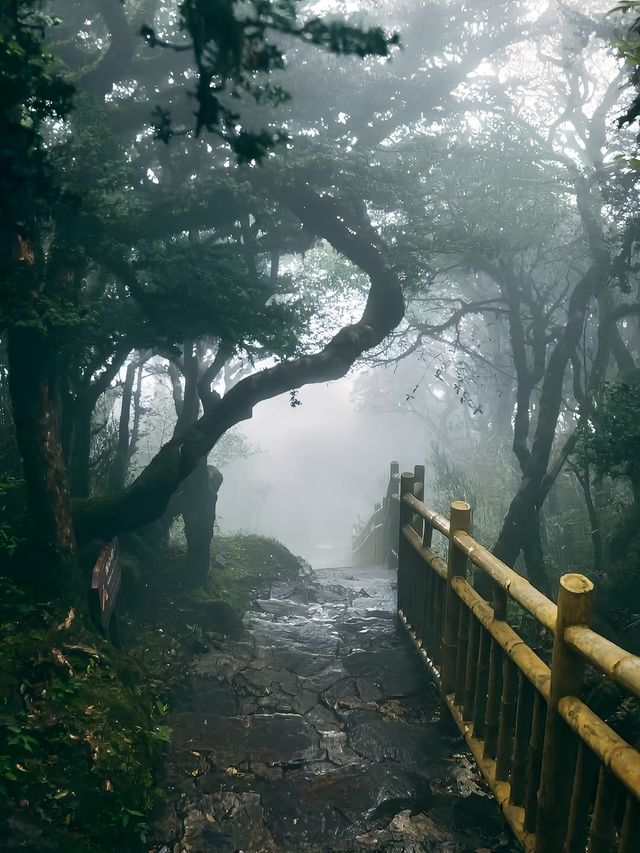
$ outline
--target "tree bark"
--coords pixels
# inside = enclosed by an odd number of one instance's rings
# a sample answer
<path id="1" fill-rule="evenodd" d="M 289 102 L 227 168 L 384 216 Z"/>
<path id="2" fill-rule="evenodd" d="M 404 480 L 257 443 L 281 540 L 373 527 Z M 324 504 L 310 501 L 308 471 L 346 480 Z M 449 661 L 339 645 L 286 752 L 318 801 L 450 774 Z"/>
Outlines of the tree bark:
<path id="1" fill-rule="evenodd" d="M 95 404 L 92 397 L 85 394 L 81 394 L 70 404 L 73 412 L 72 423 L 73 423 L 69 459 L 69 472 L 71 493 L 74 498 L 87 498 L 90 493 L 90 463 L 91 441 L 91 423 Z"/>
<path id="2" fill-rule="evenodd" d="M 202 457 L 191 474 L 184 483 L 181 498 L 181 513 L 184 521 L 187 546 L 187 554 L 185 578 L 186 585 L 192 587 L 203 586 L 206 582 L 210 568 L 211 546 L 213 537 L 218 490 L 222 482 L 222 474 L 212 466 L 208 466 L 206 457 Z"/>
<path id="3" fill-rule="evenodd" d="M 579 341 L 588 307 L 605 273 L 601 264 L 594 264 L 576 285 L 569 301 L 566 325 L 549 358 L 543 381 L 538 418 L 529 459 L 523 472 L 521 484 L 512 500 L 505 517 L 493 551 L 504 562 L 513 566 L 521 551 L 526 547 L 532 558 L 531 568 L 527 562 L 528 569 L 537 576 L 542 590 L 548 593 L 550 585 L 536 545 L 536 536 L 539 542 L 538 513 L 541 506 L 545 480 L 562 401 L 562 393 L 566 369 L 572 354 Z"/>
<path id="4" fill-rule="evenodd" d="M 8 334 L 9 388 L 12 405 L 17 445 L 21 456 L 38 559 L 34 563 L 32 581 L 37 581 L 45 595 L 66 593 L 81 594 L 76 561 L 76 547 L 60 428 L 61 424 L 61 408 L 57 385 L 57 360 L 55 356 L 55 344 L 35 328 L 14 328 Z"/>
<path id="5" fill-rule="evenodd" d="M 133 389 L 137 364 L 132 361 L 127 367 L 125 378 L 123 385 L 121 403 L 121 410 L 119 419 L 118 442 L 115 455 L 109 473 L 109 491 L 116 491 L 122 489 L 126 480 L 129 458 L 130 436 L 129 427 Z"/>

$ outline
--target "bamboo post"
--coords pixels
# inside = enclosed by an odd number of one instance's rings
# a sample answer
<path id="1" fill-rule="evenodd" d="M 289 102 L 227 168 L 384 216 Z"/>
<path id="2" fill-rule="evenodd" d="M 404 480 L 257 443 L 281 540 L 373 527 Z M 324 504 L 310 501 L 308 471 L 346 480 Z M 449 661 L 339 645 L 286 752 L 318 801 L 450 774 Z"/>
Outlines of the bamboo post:
<path id="1" fill-rule="evenodd" d="M 499 645 L 495 640 L 491 639 L 489 662 L 489 670 L 485 716 L 483 758 L 495 759 L 497 754 L 497 747 L 501 697 L 502 689 L 502 672 L 504 656 Z"/>
<path id="2" fill-rule="evenodd" d="M 450 511 L 450 536 L 448 548 L 447 579 L 444 620 L 442 641 L 443 651 L 441 677 L 441 687 L 443 695 L 448 695 L 456 688 L 457 639 L 459 618 L 460 600 L 450 585 L 453 577 L 466 575 L 466 557 L 456 547 L 454 543 L 454 533 L 461 531 L 468 532 L 470 528 L 470 505 L 464 501 L 452 501 Z"/>
<path id="3" fill-rule="evenodd" d="M 398 502 L 392 497 L 390 501 L 389 514 L 390 544 L 390 552 L 395 552 L 396 560 L 398 551 L 399 513 L 400 509 Z M 399 495 L 399 485 L 397 478 L 399 475 L 399 463 L 393 460 L 390 465 L 391 496 Z M 390 564 L 393 565 L 390 553 Z"/>
<path id="4" fill-rule="evenodd" d="M 524 805 L 526 786 L 526 777 L 527 749 L 531 728 L 533 709 L 533 689 L 524 675 L 520 672 L 519 679 L 515 731 L 513 742 L 513 752 L 511 764 L 511 777 L 510 802 L 517 806 Z"/>
<path id="5" fill-rule="evenodd" d="M 414 465 L 414 494 L 417 499 L 423 502 L 424 500 L 425 484 L 425 467 L 422 465 Z M 414 514 L 413 521 L 413 527 L 417 534 L 422 538 L 423 534 L 423 520 L 421 516 Z"/>
<path id="6" fill-rule="evenodd" d="M 558 853 L 563 847 L 570 803 L 575 741 L 568 728 L 558 713 L 558 704 L 561 698 L 568 695 L 579 696 L 583 679 L 584 661 L 565 643 L 564 634 L 566 627 L 588 624 L 591 611 L 593 583 L 583 575 L 571 573 L 560 578 L 556 627 L 552 654 L 550 695 L 547 712 L 537 813 L 535 853 Z"/>
<path id="7" fill-rule="evenodd" d="M 534 695 L 533 713 L 529 745 L 529 751 L 526 775 L 526 789 L 524 806 L 525 810 L 524 828 L 526 832 L 533 833 L 536 827 L 537 809 L 538 802 L 537 797 L 540 779 L 546 712 L 546 705 L 540 693 L 536 691 Z"/>
<path id="8" fill-rule="evenodd" d="M 430 617 L 428 629 L 429 655 L 434 664 L 439 664 L 440 658 L 442 612 L 441 607 L 441 597 L 442 582 L 438 574 L 433 570 L 431 570 L 430 594 L 431 598 L 430 609 Z"/>
<path id="9" fill-rule="evenodd" d="M 431 657 L 431 651 L 433 647 L 433 628 L 434 622 L 432 618 L 432 611 L 434 603 L 436 587 L 436 573 L 427 562 L 422 566 L 424 581 L 424 596 L 421 607 L 422 621 L 422 626 L 421 639 L 429 657 Z M 429 521 L 424 520 L 422 538 L 422 544 L 424 548 L 431 548 L 433 529 Z"/>
<path id="10" fill-rule="evenodd" d="M 503 668 L 504 656 L 498 643 L 492 639 L 490 648 L 486 711 L 485 716 L 483 758 L 495 759 L 497 754 L 497 747 L 503 675 Z M 507 609 L 507 594 L 505 590 L 496 586 L 493 593 L 493 621 L 505 621 Z"/>
<path id="11" fill-rule="evenodd" d="M 398 544 L 398 585 L 397 589 L 398 609 L 404 613 L 407 605 L 406 599 L 407 573 L 409 569 L 411 546 L 403 534 L 404 526 L 410 524 L 412 519 L 411 509 L 403 502 L 404 495 L 413 494 L 414 488 L 414 473 L 402 473 L 400 483 L 399 539 Z"/>
<path id="12" fill-rule="evenodd" d="M 468 635 L 467 658 L 465 673 L 464 701 L 462 714 L 464 720 L 471 720 L 473 713 L 473 707 L 476 685 L 478 648 L 480 632 L 480 624 L 471 612 L 469 615 L 469 628 Z"/>
<path id="13" fill-rule="evenodd" d="M 438 575 L 434 572 L 435 584 L 434 613 L 434 627 L 435 641 L 433 647 L 432 661 L 439 667 L 441 667 L 443 655 L 443 623 L 445 607 L 447 586 L 446 582 Z"/>
<path id="14" fill-rule="evenodd" d="M 589 831 L 589 815 L 592 805 L 598 768 L 598 759 L 582 740 L 578 745 L 578 750 L 575 771 L 565 847 L 566 853 L 585 853 Z"/>
<path id="15" fill-rule="evenodd" d="M 489 654 L 491 637 L 488 632 L 483 626 L 479 626 L 479 635 L 477 666 L 477 673 L 472 718 L 474 737 L 482 739 L 484 735 L 484 724 L 487 692 L 489 661 Z"/>
<path id="16" fill-rule="evenodd" d="M 411 615 L 411 623 L 417 636 L 420 636 L 419 618 L 422 614 L 423 607 L 421 587 L 421 575 L 424 568 L 422 560 L 412 547 L 407 573 L 411 578 L 406 587 L 408 598 L 408 609 Z M 418 500 L 422 500 L 424 493 L 425 468 L 421 465 L 414 466 L 413 494 Z M 423 532 L 423 518 L 412 511 L 410 523 L 417 535 L 422 538 Z"/>
<path id="17" fill-rule="evenodd" d="M 380 542 L 379 563 L 382 564 L 386 563 L 388 551 L 388 499 L 389 487 L 387 487 L 387 495 L 384 496 L 382 502 L 382 508 L 381 521 L 383 526 L 380 531 Z"/>
<path id="18" fill-rule="evenodd" d="M 599 773 L 597 790 L 593 813 L 589 840 L 588 853 L 611 853 L 615 849 L 616 833 L 616 803 L 619 792 L 619 786 L 617 780 L 602 764 Z"/>
<path id="19" fill-rule="evenodd" d="M 496 771 L 496 781 L 508 781 L 511 767 L 511 758 L 516 710 L 517 686 L 517 668 L 505 654 L 503 668 L 503 684 L 497 744 Z"/>
<path id="20" fill-rule="evenodd" d="M 637 842 L 640 837 L 640 802 L 630 793 L 627 798 L 624 816 L 621 831 L 620 843 L 618 853 L 634 853 L 637 849 Z"/>
<path id="21" fill-rule="evenodd" d="M 462 604 L 459 608 L 459 614 L 457 644 L 455 690 L 456 703 L 461 707 L 464 702 L 466 675 L 468 642 L 469 640 L 469 620 L 472 618 L 469 610 L 466 605 Z"/>

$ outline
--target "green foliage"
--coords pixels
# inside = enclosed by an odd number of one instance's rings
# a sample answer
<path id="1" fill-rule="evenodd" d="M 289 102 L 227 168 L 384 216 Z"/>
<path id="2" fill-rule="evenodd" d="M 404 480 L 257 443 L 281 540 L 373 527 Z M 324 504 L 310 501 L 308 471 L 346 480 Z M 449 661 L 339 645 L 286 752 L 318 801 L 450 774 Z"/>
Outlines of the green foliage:
<path id="1" fill-rule="evenodd" d="M 25 506 L 24 480 L 9 474 L 0 475 L 0 558 L 12 556 L 23 539 L 21 530 L 24 526 Z"/>
<path id="2" fill-rule="evenodd" d="M 500 445 L 494 436 L 487 441 L 492 450 L 481 457 L 471 451 L 467 456 L 461 449 L 454 455 L 435 443 L 432 444 L 428 461 L 433 470 L 433 484 L 436 509 L 448 517 L 452 500 L 465 500 L 471 504 L 474 536 L 488 548 L 495 541 L 511 495 L 517 484 L 517 478 L 509 448 Z"/>
<path id="3" fill-rule="evenodd" d="M 193 608 L 192 613 L 183 612 L 181 618 L 183 622 L 195 623 L 205 613 L 218 613 L 232 627 L 246 609 L 254 592 L 266 593 L 275 581 L 294 581 L 300 573 L 300 561 L 281 543 L 265 536 L 241 534 L 217 535 L 213 542 L 213 564 L 206 586 L 190 593 L 183 601 L 184 608 Z M 182 538 L 180 529 L 177 524 L 172 531 L 172 555 L 168 561 L 170 568 L 167 583 L 175 582 L 175 574 L 182 571 L 186 544 Z M 222 612 L 221 603 L 234 610 L 237 617 Z M 216 616 L 208 624 L 211 629 L 216 630 Z"/>
<path id="4" fill-rule="evenodd" d="M 138 300 L 151 324 L 155 335 L 159 334 L 173 341 L 210 335 L 222 339 L 231 347 L 248 351 L 262 348 L 265 354 L 289 355 L 297 350 L 300 332 L 308 315 L 300 301 L 273 300 L 267 280 L 253 280 L 236 244 L 219 243 L 212 240 L 204 242 L 176 241 L 147 254 L 141 262 L 140 278 L 147 281 L 138 294 Z"/>
<path id="5" fill-rule="evenodd" d="M 364 30 L 336 21 L 326 21 L 317 17 L 299 20 L 300 0 L 184 0 L 180 5 L 180 26 L 190 35 L 198 74 L 197 89 L 196 135 L 206 130 L 228 142 L 240 163 L 260 159 L 279 142 L 288 137 L 282 130 L 249 130 L 242 125 L 240 113 L 229 106 L 228 97 L 239 99 L 246 94 L 258 103 L 280 104 L 290 96 L 281 86 L 271 84 L 269 75 L 286 67 L 284 48 L 271 40 L 271 34 L 319 46 L 335 53 L 369 56 L 387 56 L 391 47 L 400 43 L 397 35 L 388 36 L 379 28 Z M 156 113 L 156 133 L 167 142 L 175 132 L 169 111 L 160 106 Z M 181 51 L 190 48 L 184 44 L 171 44 L 159 37 L 153 28 L 145 25 L 140 32 L 150 46 Z"/>
<path id="6" fill-rule="evenodd" d="M 108 643 L 83 629 L 78 616 L 68 629 L 58 625 L 50 606 L 35 601 L 30 594 L 5 579 L 0 579 L 0 790 L 4 804 L 2 818 L 18 816 L 22 824 L 46 827 L 45 832 L 65 831 L 65 849 L 82 851 L 142 848 L 149 816 L 159 794 L 155 786 L 153 767 L 171 733 L 168 725 L 159 722 L 166 713 L 165 702 L 147 686 L 145 676 L 133 663 L 129 655 L 115 651 Z M 0 835 L 13 832 L 10 822 L 0 824 Z"/>
<path id="7" fill-rule="evenodd" d="M 633 477 L 640 474 L 640 382 L 631 380 L 607 384 L 599 398 L 582 433 L 582 451 L 598 472 L 613 478 Z"/>
<path id="8" fill-rule="evenodd" d="M 236 427 L 227 431 L 216 444 L 208 457 L 209 462 L 218 468 L 223 468 L 233 460 L 240 458 L 246 458 L 257 453 L 261 452 L 259 447 L 250 443 L 243 432 Z"/>
<path id="9" fill-rule="evenodd" d="M 638 89 L 640 82 L 640 2 L 625 2 L 617 5 L 610 10 L 610 14 L 618 13 L 625 14 L 631 13 L 634 17 L 624 37 L 616 39 L 612 42 L 619 54 L 629 68 L 629 81 L 636 90 L 636 94 L 624 114 L 620 116 L 618 122 L 619 126 L 633 123 L 640 114 L 640 93 Z M 630 164 L 630 168 L 637 169 L 636 165 Z"/>
<path id="10" fill-rule="evenodd" d="M 34 11 L 36 3 L 18 3 L 20 10 L 12 28 L 6 26 L 0 35 L 0 135 L 3 141 L 0 150 L 0 196 L 3 200 L 0 210 L 1 225 L 10 233 L 18 228 L 25 239 L 32 235 L 35 221 L 49 213 L 50 205 L 57 194 L 56 182 L 44 141 L 45 124 L 51 119 L 64 117 L 71 105 L 72 88 L 56 71 L 52 57 L 42 51 L 42 32 L 49 22 Z"/>

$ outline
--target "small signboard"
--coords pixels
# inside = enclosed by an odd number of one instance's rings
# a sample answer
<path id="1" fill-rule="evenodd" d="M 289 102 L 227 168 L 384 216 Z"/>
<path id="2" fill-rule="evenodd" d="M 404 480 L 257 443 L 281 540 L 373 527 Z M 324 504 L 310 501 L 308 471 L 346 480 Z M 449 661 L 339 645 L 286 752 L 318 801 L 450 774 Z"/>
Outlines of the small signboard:
<path id="1" fill-rule="evenodd" d="M 118 555 L 118 542 L 115 538 L 103 548 L 95 564 L 92 575 L 91 589 L 97 600 L 101 625 L 106 632 L 108 629 L 110 620 L 114 610 L 121 584 L 121 570 Z"/>

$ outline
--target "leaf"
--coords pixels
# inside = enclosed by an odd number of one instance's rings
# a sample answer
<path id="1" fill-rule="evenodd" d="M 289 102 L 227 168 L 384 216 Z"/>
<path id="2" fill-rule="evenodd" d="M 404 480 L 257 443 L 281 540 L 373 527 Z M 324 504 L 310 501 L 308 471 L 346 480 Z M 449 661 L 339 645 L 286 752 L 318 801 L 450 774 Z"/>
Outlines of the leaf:
<path id="1" fill-rule="evenodd" d="M 58 626 L 58 630 L 68 630 L 72 623 L 75 618 L 76 613 L 75 608 L 71 607 L 66 618 Z"/>

